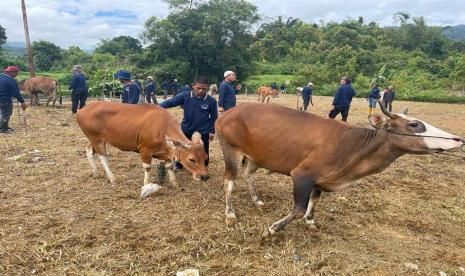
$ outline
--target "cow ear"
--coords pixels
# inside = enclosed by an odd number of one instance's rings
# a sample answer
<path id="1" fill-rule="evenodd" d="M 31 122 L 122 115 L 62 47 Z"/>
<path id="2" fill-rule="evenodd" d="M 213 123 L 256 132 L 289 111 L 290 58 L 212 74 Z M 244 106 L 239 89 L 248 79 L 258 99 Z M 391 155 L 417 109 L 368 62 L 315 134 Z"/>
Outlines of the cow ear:
<path id="1" fill-rule="evenodd" d="M 369 115 L 368 119 L 370 123 L 374 128 L 379 129 L 383 128 L 385 126 L 386 122 L 386 118 L 383 116 L 381 116 L 376 114 L 372 114 L 370 115 Z"/>
<path id="2" fill-rule="evenodd" d="M 192 142 L 195 144 L 203 144 L 203 142 L 201 138 L 201 134 L 200 133 L 196 131 L 192 136 Z"/>

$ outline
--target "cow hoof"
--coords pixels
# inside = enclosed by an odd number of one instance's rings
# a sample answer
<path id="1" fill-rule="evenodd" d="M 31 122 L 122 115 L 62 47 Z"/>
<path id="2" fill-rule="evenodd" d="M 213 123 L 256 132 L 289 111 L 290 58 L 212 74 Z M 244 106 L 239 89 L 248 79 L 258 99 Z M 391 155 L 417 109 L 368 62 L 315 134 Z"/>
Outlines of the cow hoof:
<path id="1" fill-rule="evenodd" d="M 227 213 L 226 216 L 226 223 L 227 225 L 231 225 L 235 224 L 236 220 L 237 222 L 237 218 L 235 214 L 235 213 L 230 212 L 232 213 Z"/>
<path id="2" fill-rule="evenodd" d="M 306 225 L 307 229 L 312 230 L 318 230 L 317 225 L 316 227 L 314 219 L 308 219 L 310 220 L 306 220 Z"/>
<path id="3" fill-rule="evenodd" d="M 261 200 L 258 200 L 254 202 L 255 206 L 258 207 L 262 207 L 264 204 L 265 203 Z"/>
<path id="4" fill-rule="evenodd" d="M 145 185 L 141 188 L 141 192 L 140 196 L 142 200 L 151 194 L 157 192 L 161 187 L 160 185 L 151 183 Z"/>
<path id="5" fill-rule="evenodd" d="M 262 233 L 261 238 L 264 239 L 274 234 L 274 231 L 270 230 L 269 227 L 266 227 Z"/>

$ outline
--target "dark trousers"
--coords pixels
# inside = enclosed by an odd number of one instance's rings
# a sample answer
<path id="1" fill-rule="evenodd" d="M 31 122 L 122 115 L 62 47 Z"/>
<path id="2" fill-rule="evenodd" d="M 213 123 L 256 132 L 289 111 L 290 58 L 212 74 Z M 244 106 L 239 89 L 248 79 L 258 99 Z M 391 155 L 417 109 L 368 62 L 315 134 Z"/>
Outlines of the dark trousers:
<path id="1" fill-rule="evenodd" d="M 72 95 L 72 113 L 76 113 L 79 106 L 79 109 L 83 108 L 85 106 L 88 95 L 88 93 L 86 92 L 74 92 L 73 90 Z"/>
<path id="2" fill-rule="evenodd" d="M 304 97 L 303 100 L 303 109 L 306 110 L 307 110 L 308 107 L 311 99 L 311 95 L 310 97 L 306 98 L 308 97 Z"/>
<path id="3" fill-rule="evenodd" d="M 8 102 L 4 103 L 0 103 L 0 121 L 4 121 L 3 120 L 7 121 L 11 117 L 13 110 L 13 103 L 11 102 Z"/>
<path id="4" fill-rule="evenodd" d="M 147 103 L 151 103 L 153 99 L 153 103 L 157 105 L 158 105 L 158 104 L 155 93 L 154 92 L 152 93 L 146 93 L 145 96 Z"/>
<path id="5" fill-rule="evenodd" d="M 384 106 L 388 109 L 389 112 L 392 112 L 392 101 L 383 101 Z"/>
<path id="6" fill-rule="evenodd" d="M 163 91 L 163 99 L 166 100 L 168 95 L 168 92 L 170 92 L 166 89 L 161 90 Z"/>
<path id="7" fill-rule="evenodd" d="M 333 119 L 340 113 L 341 113 L 342 119 L 343 121 L 347 121 L 348 116 L 350 107 L 351 106 L 339 107 L 336 106 L 333 110 L 331 110 L 328 116 Z"/>

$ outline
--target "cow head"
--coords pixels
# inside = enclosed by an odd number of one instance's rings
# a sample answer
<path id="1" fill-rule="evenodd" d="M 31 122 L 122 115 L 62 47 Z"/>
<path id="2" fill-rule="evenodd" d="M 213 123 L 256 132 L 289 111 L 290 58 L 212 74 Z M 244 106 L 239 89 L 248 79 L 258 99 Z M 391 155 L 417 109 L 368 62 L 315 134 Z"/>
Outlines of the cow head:
<path id="1" fill-rule="evenodd" d="M 192 143 L 189 144 L 176 141 L 166 136 L 166 141 L 168 145 L 174 152 L 175 159 L 181 163 L 188 171 L 192 173 L 193 179 L 200 181 L 200 180 L 204 181 L 208 180 L 209 176 L 208 171 L 205 165 L 205 162 L 208 158 L 204 148 L 200 133 L 195 132 L 192 137 Z"/>
<path id="2" fill-rule="evenodd" d="M 399 114 L 394 114 L 386 110 L 383 104 L 379 102 L 381 109 L 388 118 L 378 115 L 370 115 L 369 120 L 373 127 L 379 129 L 383 129 L 393 134 L 393 143 L 402 150 L 406 152 L 419 154 L 440 152 L 461 147 L 465 142 L 464 138 L 451 134 L 435 127 L 421 120 L 407 116 L 407 110 Z"/>

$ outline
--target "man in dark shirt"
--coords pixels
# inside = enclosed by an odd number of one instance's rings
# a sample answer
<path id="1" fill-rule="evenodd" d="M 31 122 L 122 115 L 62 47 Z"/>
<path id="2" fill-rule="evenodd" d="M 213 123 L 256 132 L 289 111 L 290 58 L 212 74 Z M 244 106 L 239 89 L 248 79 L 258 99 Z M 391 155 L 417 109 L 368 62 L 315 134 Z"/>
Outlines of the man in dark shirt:
<path id="1" fill-rule="evenodd" d="M 205 77 L 197 77 L 193 86 L 193 90 L 181 93 L 175 97 L 165 101 L 160 104 L 160 107 L 165 108 L 169 108 L 182 105 L 184 110 L 184 114 L 181 126 L 182 129 L 187 138 L 191 139 L 194 132 L 200 132 L 205 151 L 209 156 L 209 142 L 214 139 L 215 131 L 214 125 L 218 116 L 217 103 L 213 97 L 207 94 L 209 87 L 209 80 Z M 208 165 L 209 161 L 207 158 L 206 165 Z"/>
<path id="2" fill-rule="evenodd" d="M 9 121 L 12 114 L 13 109 L 13 105 L 12 98 L 16 98 L 21 104 L 21 108 L 25 111 L 26 107 L 23 97 L 21 96 L 17 82 L 13 79 L 19 74 L 19 69 L 15 66 L 8 66 L 0 76 L 0 133 L 8 133 L 14 130 L 9 127 Z"/>
<path id="3" fill-rule="evenodd" d="M 173 97 L 175 97 L 179 92 L 179 87 L 177 81 L 177 79 L 174 79 L 172 83 L 170 85 L 170 90 L 172 93 Z"/>
<path id="4" fill-rule="evenodd" d="M 336 92 L 332 105 L 332 109 L 329 114 L 329 118 L 333 119 L 340 113 L 341 113 L 343 121 L 347 121 L 348 116 L 351 102 L 354 95 L 356 95 L 356 91 L 352 87 L 350 83 L 350 79 L 347 77 L 343 77 L 340 82 L 340 85 Z"/>
<path id="5" fill-rule="evenodd" d="M 228 109 L 233 108 L 236 104 L 236 95 L 235 90 L 232 85 L 232 84 L 236 79 L 236 74 L 232 71 L 226 71 L 224 74 L 224 80 L 220 85 L 218 90 L 219 96 L 218 104 L 219 108 L 218 109 L 221 113 L 228 110 Z"/>
<path id="6" fill-rule="evenodd" d="M 147 103 L 151 103 L 153 99 L 153 103 L 155 104 L 158 104 L 156 97 L 155 90 L 156 92 L 156 86 L 154 82 L 154 80 L 152 76 L 148 76 L 147 79 L 148 82 L 146 84 L 144 88 L 145 96 Z"/>
<path id="7" fill-rule="evenodd" d="M 392 102 L 394 101 L 395 97 L 395 91 L 393 90 L 393 86 L 388 86 L 387 90 L 386 91 L 383 95 L 383 102 L 385 107 L 391 112 L 392 110 Z"/>
<path id="8" fill-rule="evenodd" d="M 161 87 L 163 94 L 163 99 L 166 100 L 167 98 L 170 87 L 170 85 L 168 81 L 166 80 L 164 80 L 161 85 Z"/>
<path id="9" fill-rule="evenodd" d="M 310 102 L 313 106 L 312 98 L 313 88 L 313 83 L 311 82 L 309 82 L 307 86 L 304 87 L 302 91 L 303 105 L 303 109 L 306 111 L 308 107 L 308 106 Z"/>
<path id="10" fill-rule="evenodd" d="M 85 106 L 86 100 L 88 96 L 88 88 L 87 88 L 85 75 L 82 73 L 80 65 L 74 65 L 73 70 L 73 75 L 70 82 L 69 90 L 71 90 L 72 112 L 74 115 L 77 111 L 79 105 L 79 110 Z"/>
<path id="11" fill-rule="evenodd" d="M 123 85 L 122 102 L 123 103 L 134 104 L 138 104 L 139 100 L 140 90 L 139 86 L 135 83 L 131 81 L 131 76 L 129 72 L 124 70 L 121 70 L 117 72 L 116 76 Z"/>
<path id="12" fill-rule="evenodd" d="M 373 83 L 372 88 L 368 97 L 368 107 L 369 105 L 368 113 L 371 114 L 376 108 L 377 99 L 378 101 L 380 98 L 380 91 L 377 84 L 375 83 Z"/>

